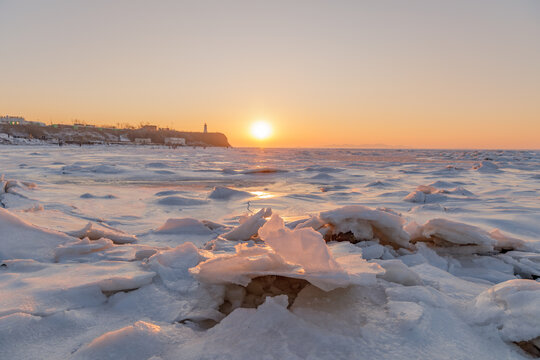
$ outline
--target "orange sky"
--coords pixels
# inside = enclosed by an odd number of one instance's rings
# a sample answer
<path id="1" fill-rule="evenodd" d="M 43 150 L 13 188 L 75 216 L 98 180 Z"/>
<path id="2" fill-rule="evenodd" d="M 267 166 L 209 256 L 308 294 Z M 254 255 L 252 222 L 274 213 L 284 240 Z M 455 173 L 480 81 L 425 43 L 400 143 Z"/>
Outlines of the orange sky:
<path id="1" fill-rule="evenodd" d="M 151 123 L 183 130 L 198 131 L 206 121 L 210 131 L 225 132 L 233 146 L 320 147 L 329 146 L 370 146 L 381 145 L 425 148 L 540 148 L 540 5 L 537 1 L 459 0 L 450 2 L 434 1 L 289 1 L 130 1 L 126 0 L 79 2 L 65 0 L 29 1 L 4 0 L 0 2 L 0 114 L 22 115 L 29 120 L 70 123 L 75 120 L 96 124 Z M 274 137 L 260 143 L 249 135 L 250 123 L 264 118 L 274 126 Z"/>

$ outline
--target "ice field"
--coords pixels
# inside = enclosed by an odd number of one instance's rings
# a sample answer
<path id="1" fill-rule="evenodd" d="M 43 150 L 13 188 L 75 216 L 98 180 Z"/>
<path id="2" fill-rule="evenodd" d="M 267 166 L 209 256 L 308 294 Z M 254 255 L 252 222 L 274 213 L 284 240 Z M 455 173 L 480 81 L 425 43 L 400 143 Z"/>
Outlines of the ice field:
<path id="1" fill-rule="evenodd" d="M 423 150 L 155 148 L 148 146 L 59 147 L 34 145 L 0 146 L 0 359 L 524 359 L 540 356 L 540 151 L 481 151 Z"/>

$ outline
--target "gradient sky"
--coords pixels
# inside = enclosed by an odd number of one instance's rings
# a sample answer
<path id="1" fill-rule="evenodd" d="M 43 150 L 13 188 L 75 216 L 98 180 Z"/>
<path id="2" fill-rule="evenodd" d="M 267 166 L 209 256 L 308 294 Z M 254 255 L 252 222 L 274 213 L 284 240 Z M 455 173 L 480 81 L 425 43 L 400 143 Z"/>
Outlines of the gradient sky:
<path id="1" fill-rule="evenodd" d="M 95 124 L 150 123 L 198 132 L 207 121 L 210 131 L 225 132 L 233 146 L 253 146 L 259 144 L 248 135 L 249 124 L 263 117 L 273 124 L 275 136 L 265 142 L 264 146 L 308 147 L 353 145 L 366 146 L 381 144 L 421 148 L 540 148 L 540 1 L 532 0 L 319 1 L 315 0 L 230 1 L 70 0 L 0 0 L 0 114 L 22 115 L 29 120 L 71 123 L 74 119 Z"/>

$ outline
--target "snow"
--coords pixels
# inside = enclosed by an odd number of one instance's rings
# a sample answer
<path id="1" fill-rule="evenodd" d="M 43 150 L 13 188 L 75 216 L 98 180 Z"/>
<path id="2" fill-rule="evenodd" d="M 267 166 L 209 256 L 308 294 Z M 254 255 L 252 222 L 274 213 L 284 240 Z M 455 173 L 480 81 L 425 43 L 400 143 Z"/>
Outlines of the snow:
<path id="1" fill-rule="evenodd" d="M 168 234 L 187 233 L 205 235 L 212 233 L 210 229 L 198 220 L 191 218 L 171 218 L 166 221 L 162 226 L 155 230 L 155 233 L 162 234 Z"/>
<path id="2" fill-rule="evenodd" d="M 511 250 L 534 251 L 540 251 L 540 243 L 533 243 L 525 241 L 521 239 L 509 236 L 498 229 L 493 229 L 489 234 L 491 238 L 495 239 L 496 243 L 495 247 L 499 249 Z"/>
<path id="3" fill-rule="evenodd" d="M 45 261 L 52 261 L 54 258 L 54 249 L 58 246 L 72 240 L 72 238 L 59 232 L 40 228 L 29 223 L 23 220 L 8 210 L 0 208 L 0 260 L 9 259 L 31 259 Z"/>
<path id="4" fill-rule="evenodd" d="M 534 343 L 539 344 L 540 238 L 538 174 L 540 155 L 539 151 L 373 150 L 341 149 L 174 149 L 129 146 L 55 147 L 36 145 L 1 146 L 0 192 L 0 358 L 13 359 L 250 359 L 255 358 L 304 359 L 411 359 L 526 359 L 534 355 Z M 417 202 L 403 201 L 412 190 Z"/>
<path id="5" fill-rule="evenodd" d="M 161 205 L 172 206 L 187 206 L 200 205 L 205 203 L 205 201 L 203 200 L 196 199 L 183 197 L 179 196 L 168 196 L 162 198 L 157 201 L 157 203 Z"/>
<path id="6" fill-rule="evenodd" d="M 499 167 L 494 163 L 490 161 L 483 161 L 473 166 L 473 169 L 479 172 L 486 173 L 493 173 L 500 172 Z"/>
<path id="7" fill-rule="evenodd" d="M 414 238 L 413 242 L 423 241 L 426 242 L 433 242 L 434 247 L 440 249 L 445 248 L 451 251 L 462 253 L 474 252 L 475 253 L 484 253 L 493 251 L 497 241 L 490 236 L 489 234 L 478 227 L 445 219 L 438 218 L 427 221 L 420 229 L 421 237 Z"/>
<path id="8" fill-rule="evenodd" d="M 147 359 L 152 355 L 160 352 L 160 349 L 165 342 L 160 326 L 155 324 L 143 321 L 136 321 L 133 325 L 127 326 L 117 330 L 108 332 L 96 338 L 90 343 L 77 352 L 75 358 L 84 359 L 105 359 L 109 358 L 130 360 L 133 359 Z"/>
<path id="9" fill-rule="evenodd" d="M 128 262 L 104 261 L 94 264 L 76 263 L 54 264 L 37 264 L 33 261 L 28 261 L 22 264 L 17 260 L 4 261 L 5 266 L 0 273 L 0 289 L 3 295 L 0 301 L 0 316 L 21 312 L 41 316 L 48 315 L 65 310 L 97 305 L 105 302 L 106 298 L 103 292 L 111 292 L 135 289 L 151 282 L 156 273 L 141 269 L 137 264 Z"/>
<path id="10" fill-rule="evenodd" d="M 333 233 L 341 233 L 352 232 L 356 239 L 371 240 L 377 237 L 382 241 L 403 247 L 409 247 L 409 234 L 403 230 L 404 219 L 393 214 L 383 211 L 370 209 L 364 206 L 358 205 L 352 205 L 333 210 L 320 213 L 319 218 L 331 227 Z"/>
<path id="11" fill-rule="evenodd" d="M 320 233 L 308 228 L 292 230 L 288 229 L 284 225 L 283 219 L 275 213 L 268 222 L 260 229 L 259 234 L 262 240 L 267 244 L 278 254 L 282 256 L 285 261 L 296 264 L 301 265 L 305 271 L 311 273 L 339 271 L 339 267 L 332 257 Z"/>
<path id="12" fill-rule="evenodd" d="M 239 221 L 240 225 L 228 232 L 222 235 L 224 239 L 233 240 L 248 240 L 252 237 L 257 235 L 260 227 L 266 223 L 266 218 L 272 214 L 272 210 L 269 208 L 261 208 L 257 213 L 250 216 L 246 215 L 240 217 Z"/>
<path id="13" fill-rule="evenodd" d="M 99 225 L 94 223 L 89 222 L 85 227 L 79 230 L 73 231 L 68 234 L 81 239 L 84 238 L 88 238 L 91 240 L 97 240 L 102 238 L 106 238 L 111 240 L 115 243 L 119 244 L 130 243 L 135 242 L 137 239 L 135 235 L 128 234 L 117 229 L 103 225 Z"/>
<path id="14" fill-rule="evenodd" d="M 393 260 L 375 260 L 374 262 L 378 264 L 385 270 L 384 274 L 379 277 L 387 281 L 397 283 L 406 286 L 423 285 L 421 278 L 415 272 L 411 270 L 400 260 L 395 259 Z"/>
<path id="15" fill-rule="evenodd" d="M 114 245 L 112 240 L 104 238 L 100 238 L 99 240 L 91 240 L 87 237 L 83 238 L 83 239 L 63 245 L 58 246 L 54 251 L 55 255 L 55 261 L 58 262 L 66 258 L 78 257 L 92 253 L 112 248 Z"/>
<path id="16" fill-rule="evenodd" d="M 278 215 L 274 215 L 260 230 L 261 239 L 269 246 L 249 246 L 242 244 L 237 245 L 235 254 L 218 255 L 201 263 L 190 271 L 198 280 L 213 284 L 235 284 L 247 286 L 252 278 L 268 275 L 275 275 L 306 280 L 312 284 L 326 291 L 355 284 L 370 284 L 375 283 L 375 275 L 383 272 L 377 264 L 369 264 L 361 258 L 361 254 L 356 255 L 354 261 L 349 259 L 341 265 L 331 255 L 320 233 L 308 228 L 291 230 L 285 227 L 282 219 Z"/>
<path id="17" fill-rule="evenodd" d="M 502 282 L 490 288 L 478 295 L 474 302 L 474 317 L 475 321 L 481 324 L 488 324 L 497 328 L 501 334 L 502 338 L 508 341 L 527 341 L 540 337 L 540 296 L 540 282 L 530 280 L 516 279 Z"/>
<path id="18" fill-rule="evenodd" d="M 240 198 L 251 197 L 252 195 L 248 192 L 238 190 L 222 186 L 216 186 L 212 191 L 209 196 L 209 198 L 213 199 L 228 200 L 232 198 Z"/>
<path id="19" fill-rule="evenodd" d="M 419 185 L 416 190 L 408 194 L 403 200 L 409 202 L 415 203 L 430 204 L 447 201 L 452 196 L 461 196 L 469 198 L 474 198 L 475 196 L 473 193 L 461 186 L 449 189 L 454 184 L 442 181 L 438 181 L 426 186 L 427 185 Z"/>

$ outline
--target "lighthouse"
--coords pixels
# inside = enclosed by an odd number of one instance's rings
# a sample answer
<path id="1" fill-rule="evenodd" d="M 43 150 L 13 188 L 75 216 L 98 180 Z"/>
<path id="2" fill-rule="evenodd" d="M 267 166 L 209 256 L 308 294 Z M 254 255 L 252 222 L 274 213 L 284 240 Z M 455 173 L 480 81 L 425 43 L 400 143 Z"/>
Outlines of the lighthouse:
<path id="1" fill-rule="evenodd" d="M 204 131 L 203 131 L 206 135 L 207 131 L 207 125 L 205 122 L 204 127 Z"/>

